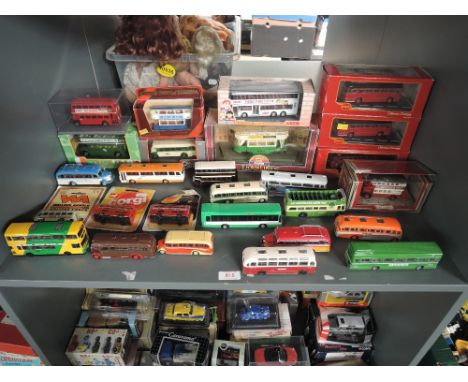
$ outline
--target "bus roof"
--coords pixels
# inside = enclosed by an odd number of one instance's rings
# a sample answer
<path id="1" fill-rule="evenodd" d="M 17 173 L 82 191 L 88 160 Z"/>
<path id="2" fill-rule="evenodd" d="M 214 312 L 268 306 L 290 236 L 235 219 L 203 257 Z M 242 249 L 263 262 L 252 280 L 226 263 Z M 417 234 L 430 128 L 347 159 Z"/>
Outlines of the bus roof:
<path id="1" fill-rule="evenodd" d="M 437 256 L 441 256 L 444 254 L 438 244 L 432 241 L 423 241 L 407 242 L 401 242 L 350 242 L 348 249 L 350 256 L 374 256 L 395 257 L 418 256 L 418 255 L 425 256 L 432 255 Z"/>
<path id="2" fill-rule="evenodd" d="M 191 146 L 195 146 L 195 141 L 192 139 L 169 139 L 167 140 L 154 140 L 152 143 L 151 147 L 178 147 Z"/>
<path id="3" fill-rule="evenodd" d="M 303 226 L 285 227 L 277 227 L 275 230 L 275 235 L 278 242 L 283 240 L 286 241 L 286 239 L 292 240 L 296 240 L 301 239 L 306 241 L 312 238 L 319 237 L 325 238 L 325 240 L 330 241 L 330 236 L 328 231 L 325 227 L 317 225 L 301 225 Z"/>
<path id="4" fill-rule="evenodd" d="M 215 183 L 211 185 L 210 189 L 210 193 L 216 192 L 218 191 L 237 190 L 241 189 L 245 187 L 260 189 L 265 190 L 265 186 L 259 181 L 237 181 L 239 182 L 221 183 Z"/>
<path id="5" fill-rule="evenodd" d="M 182 230 L 174 230 L 172 231 L 168 231 L 165 238 L 165 243 L 181 243 L 194 244 L 199 243 L 212 242 L 213 238 L 213 234 L 209 231 L 204 231 Z"/>
<path id="6" fill-rule="evenodd" d="M 281 135 L 289 135 L 290 128 L 281 126 L 260 126 L 256 127 L 248 126 L 236 126 L 236 128 L 232 130 L 235 136 L 244 135 L 251 135 L 253 136 L 262 134 Z"/>
<path id="7" fill-rule="evenodd" d="M 96 174 L 103 169 L 102 168 L 101 166 L 96 164 L 64 164 L 57 170 L 56 175 L 67 174 Z"/>
<path id="8" fill-rule="evenodd" d="M 101 245 L 107 245 L 112 244 L 113 246 L 117 245 L 121 245 L 123 246 L 136 243 L 142 245 L 146 244 L 156 246 L 156 241 L 155 237 L 151 234 L 147 233 L 97 233 L 93 235 L 92 244 L 93 247 Z"/>
<path id="9" fill-rule="evenodd" d="M 16 235 L 48 235 L 52 233 L 69 233 L 71 234 L 76 233 L 84 226 L 83 222 L 79 221 L 75 222 L 64 222 L 36 222 L 14 223 L 10 224 L 5 231 L 5 236 Z"/>
<path id="10" fill-rule="evenodd" d="M 264 180 L 270 179 L 281 180 L 307 180 L 312 181 L 312 180 L 316 183 L 327 185 L 328 179 L 326 175 L 311 174 L 301 173 L 290 172 L 274 171 L 263 170 L 261 173 L 261 179 Z"/>
<path id="11" fill-rule="evenodd" d="M 152 105 L 148 108 L 151 110 L 173 110 L 184 109 L 188 109 L 192 110 L 193 108 L 193 100 L 191 100 L 192 104 L 171 105 Z"/>
<path id="12" fill-rule="evenodd" d="M 114 98 L 108 98 L 92 97 L 86 98 L 88 97 L 80 97 L 82 98 L 77 98 L 72 101 L 72 105 L 78 104 L 83 105 L 91 105 L 110 104 L 114 104 L 118 103 L 118 100 Z"/>
<path id="13" fill-rule="evenodd" d="M 279 79 L 271 81 L 263 81 L 259 79 L 251 80 L 247 79 L 245 80 L 231 80 L 229 85 L 230 93 L 298 93 L 302 93 L 302 85 L 300 81 Z"/>
<path id="14" fill-rule="evenodd" d="M 230 204 L 216 203 L 202 203 L 202 214 L 206 215 L 211 214 L 220 214 L 247 215 L 271 215 L 269 214 L 280 215 L 282 212 L 281 205 L 278 203 L 234 203 Z"/>
<path id="15" fill-rule="evenodd" d="M 122 172 L 131 171 L 158 171 L 162 170 L 173 171 L 183 171 L 184 167 L 183 163 L 124 163 L 119 165 L 118 172 L 124 171 Z"/>
<path id="16" fill-rule="evenodd" d="M 328 201 L 339 201 L 341 200 L 346 201 L 346 196 L 343 189 L 339 189 L 335 190 L 315 190 L 311 189 L 309 190 L 286 190 L 285 195 L 285 199 L 287 203 L 293 203 L 303 204 L 319 202 Z"/>
<path id="17" fill-rule="evenodd" d="M 225 169 L 234 170 L 236 169 L 236 165 L 235 161 L 199 161 L 195 162 L 194 167 L 195 171 L 203 169 Z"/>
<path id="18" fill-rule="evenodd" d="M 402 230 L 400 222 L 396 218 L 390 217 L 375 216 L 353 215 L 338 215 L 335 220 L 335 225 L 340 226 L 352 225 L 356 227 L 380 227 L 383 225 L 387 228 L 391 229 Z"/>

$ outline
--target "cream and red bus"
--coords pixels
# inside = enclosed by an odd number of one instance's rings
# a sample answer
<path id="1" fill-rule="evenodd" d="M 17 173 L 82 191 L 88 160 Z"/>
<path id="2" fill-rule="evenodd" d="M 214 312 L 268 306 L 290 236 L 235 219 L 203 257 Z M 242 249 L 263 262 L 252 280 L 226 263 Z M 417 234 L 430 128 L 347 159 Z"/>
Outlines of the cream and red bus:
<path id="1" fill-rule="evenodd" d="M 183 182 L 185 178 L 185 171 L 183 163 L 126 163 L 120 165 L 118 169 L 121 183 L 170 183 Z"/>

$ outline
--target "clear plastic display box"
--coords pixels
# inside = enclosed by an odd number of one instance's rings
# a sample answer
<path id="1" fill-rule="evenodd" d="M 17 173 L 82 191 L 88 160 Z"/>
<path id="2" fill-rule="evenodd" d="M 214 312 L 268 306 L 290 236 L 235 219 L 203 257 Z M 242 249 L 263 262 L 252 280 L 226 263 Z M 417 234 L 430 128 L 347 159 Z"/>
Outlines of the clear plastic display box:
<path id="1" fill-rule="evenodd" d="M 249 366 L 306 366 L 310 365 L 309 355 L 305 345 L 303 336 L 294 336 L 292 337 L 272 338 L 250 339 L 248 343 L 249 353 Z"/>
<path id="2" fill-rule="evenodd" d="M 167 81 L 167 85 L 177 86 L 178 85 L 187 85 L 187 76 L 194 77 L 198 85 L 201 85 L 205 91 L 212 93 L 215 98 L 220 76 L 230 75 L 232 70 L 233 61 L 237 60 L 240 56 L 241 40 L 241 18 L 236 16 L 235 21 L 225 26 L 232 27 L 233 32 L 232 39 L 233 51 L 219 54 L 211 58 L 210 64 L 203 70 L 200 68 L 205 67 L 207 57 L 201 57 L 196 54 L 191 53 L 185 54 L 177 60 L 169 62 L 163 62 L 152 56 L 141 56 L 123 55 L 115 53 L 115 45 L 111 46 L 106 52 L 106 59 L 114 62 L 123 88 L 124 88 L 126 97 L 132 102 L 135 100 L 135 88 L 150 87 L 160 85 L 161 77 L 166 77 Z M 196 83 L 189 83 L 193 85 Z"/>
<path id="3" fill-rule="evenodd" d="M 132 112 L 129 101 L 125 98 L 121 89 L 64 89 L 57 92 L 48 102 L 50 112 L 56 126 L 58 132 L 62 134 L 81 134 L 120 133 L 125 132 L 126 128 L 132 117 Z"/>

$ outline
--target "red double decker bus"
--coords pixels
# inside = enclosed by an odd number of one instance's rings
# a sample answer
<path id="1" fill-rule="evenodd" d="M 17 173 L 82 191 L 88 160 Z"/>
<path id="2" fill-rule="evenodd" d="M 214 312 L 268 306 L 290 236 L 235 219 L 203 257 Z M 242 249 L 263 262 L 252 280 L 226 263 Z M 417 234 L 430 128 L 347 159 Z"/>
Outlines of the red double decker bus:
<path id="1" fill-rule="evenodd" d="M 351 83 L 346 86 L 343 102 L 352 102 L 357 104 L 364 103 L 400 103 L 403 91 L 403 86 L 400 84 L 367 83 L 366 83 Z"/>
<path id="2" fill-rule="evenodd" d="M 188 224 L 190 220 L 191 216 L 191 205 L 179 205 L 155 204 L 150 207 L 149 213 L 149 217 L 150 221 L 159 224 L 176 224 L 181 225 Z"/>
<path id="3" fill-rule="evenodd" d="M 268 247 L 275 246 L 308 246 L 316 252 L 329 252 L 331 247 L 331 241 L 329 232 L 325 227 L 316 225 L 304 225 L 300 226 L 278 227 L 271 233 L 263 236 L 262 241 L 263 245 Z"/>
<path id="4" fill-rule="evenodd" d="M 130 225 L 133 223 L 136 213 L 136 207 L 131 205 L 121 206 L 100 205 L 93 209 L 93 217 L 95 221 L 99 223 L 104 224 L 110 223 L 111 224 Z"/>
<path id="5" fill-rule="evenodd" d="M 71 102 L 71 117 L 72 121 L 76 126 L 87 125 L 92 125 L 94 126 L 99 125 L 106 126 L 120 123 L 121 119 L 121 112 L 118 100 L 111 98 L 77 98 Z"/>

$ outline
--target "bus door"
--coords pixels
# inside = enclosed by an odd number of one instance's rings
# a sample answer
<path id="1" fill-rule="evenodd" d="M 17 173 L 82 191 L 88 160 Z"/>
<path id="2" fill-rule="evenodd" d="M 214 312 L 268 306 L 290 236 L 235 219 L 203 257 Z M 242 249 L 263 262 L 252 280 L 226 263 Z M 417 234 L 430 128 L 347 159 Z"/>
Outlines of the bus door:
<path id="1" fill-rule="evenodd" d="M 253 108 L 252 114 L 257 115 L 259 115 L 260 111 L 259 110 L 259 105 L 254 105 Z"/>

